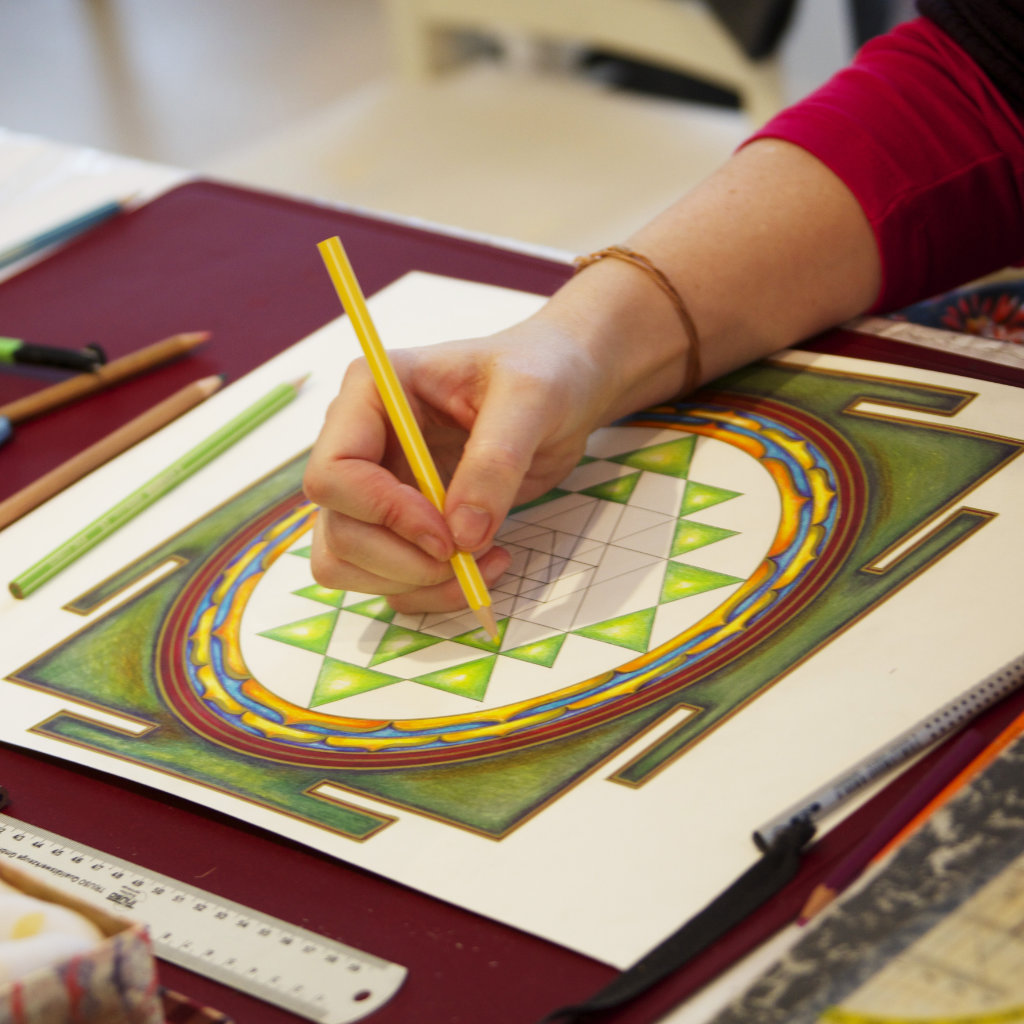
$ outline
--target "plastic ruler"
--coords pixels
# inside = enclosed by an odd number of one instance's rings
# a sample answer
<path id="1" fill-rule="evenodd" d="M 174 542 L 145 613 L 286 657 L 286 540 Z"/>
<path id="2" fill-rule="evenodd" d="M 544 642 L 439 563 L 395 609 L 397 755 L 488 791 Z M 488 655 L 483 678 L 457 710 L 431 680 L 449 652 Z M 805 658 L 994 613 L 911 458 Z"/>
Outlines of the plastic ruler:
<path id="1" fill-rule="evenodd" d="M 321 1024 L 344 1024 L 362 1019 L 388 1001 L 401 985 L 407 973 L 405 968 L 192 886 L 0 814 L 0 860 L 35 876 L 54 888 L 125 918 L 147 924 L 156 956 Z"/>

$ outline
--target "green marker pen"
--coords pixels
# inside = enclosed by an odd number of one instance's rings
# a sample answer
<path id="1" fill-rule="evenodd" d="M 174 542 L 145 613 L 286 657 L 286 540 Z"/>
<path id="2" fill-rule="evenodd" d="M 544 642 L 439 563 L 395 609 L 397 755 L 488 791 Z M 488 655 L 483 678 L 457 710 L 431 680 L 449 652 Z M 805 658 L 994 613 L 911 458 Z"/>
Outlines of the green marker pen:
<path id="1" fill-rule="evenodd" d="M 42 365 L 85 372 L 92 371 L 107 361 L 102 349 L 95 345 L 89 345 L 79 350 L 75 350 L 32 344 L 16 338 L 0 336 L 0 363 L 15 364 Z"/>

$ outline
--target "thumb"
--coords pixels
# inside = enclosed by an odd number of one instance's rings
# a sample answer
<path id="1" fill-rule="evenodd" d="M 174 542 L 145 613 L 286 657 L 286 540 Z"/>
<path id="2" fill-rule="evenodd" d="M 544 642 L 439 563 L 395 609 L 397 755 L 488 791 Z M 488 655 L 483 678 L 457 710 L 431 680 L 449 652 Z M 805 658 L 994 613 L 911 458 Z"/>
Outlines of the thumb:
<path id="1" fill-rule="evenodd" d="M 488 545 L 514 502 L 535 455 L 546 428 L 542 409 L 533 401 L 523 402 L 521 394 L 514 399 L 488 396 L 479 412 L 447 492 L 445 515 L 457 547 L 467 551 L 477 551 Z"/>

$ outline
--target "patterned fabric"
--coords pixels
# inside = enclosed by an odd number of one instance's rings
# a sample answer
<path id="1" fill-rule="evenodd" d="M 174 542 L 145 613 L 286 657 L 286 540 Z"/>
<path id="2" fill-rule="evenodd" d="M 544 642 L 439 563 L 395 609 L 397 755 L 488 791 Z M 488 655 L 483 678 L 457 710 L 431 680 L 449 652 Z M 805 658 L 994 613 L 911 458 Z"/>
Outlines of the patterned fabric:
<path id="1" fill-rule="evenodd" d="M 143 925 L 135 925 L 109 938 L 87 955 L 73 957 L 50 969 L 40 969 L 0 989 L 0 1024 L 166 1024 L 157 986 L 156 969 L 147 932 Z"/>
<path id="2" fill-rule="evenodd" d="M 1004 281 L 976 287 L 962 288 L 910 306 L 892 315 L 893 319 L 905 320 L 926 326 L 989 338 L 1024 346 L 1024 277 L 1019 280 Z"/>

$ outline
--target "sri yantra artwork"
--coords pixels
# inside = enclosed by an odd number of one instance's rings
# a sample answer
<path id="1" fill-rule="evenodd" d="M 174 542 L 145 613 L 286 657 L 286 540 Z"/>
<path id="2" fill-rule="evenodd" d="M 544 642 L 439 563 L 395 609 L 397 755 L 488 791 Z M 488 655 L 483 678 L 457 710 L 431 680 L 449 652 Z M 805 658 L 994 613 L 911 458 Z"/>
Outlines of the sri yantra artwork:
<path id="1" fill-rule="evenodd" d="M 132 718 L 140 727 L 130 735 L 66 708 L 34 727 L 38 734 L 201 784 L 367 845 L 404 815 L 417 815 L 500 843 L 537 815 L 557 813 L 558 798 L 671 713 L 685 712 L 676 725 L 612 772 L 612 782 L 641 788 L 820 648 L 986 526 L 993 512 L 970 505 L 968 493 L 1019 455 L 1024 441 L 959 428 L 949 421 L 973 398 L 970 391 L 778 362 L 738 372 L 683 405 L 659 408 L 596 435 L 584 461 L 561 487 L 511 515 L 499 538 L 513 553 L 512 569 L 493 592 L 501 639 L 492 643 L 467 615 L 396 616 L 381 598 L 322 589 L 312 581 L 307 554 L 314 509 L 299 495 L 302 457 L 282 466 L 76 599 L 72 609 L 86 614 L 159 565 L 173 565 L 157 582 L 10 675 L 12 681 Z"/>

